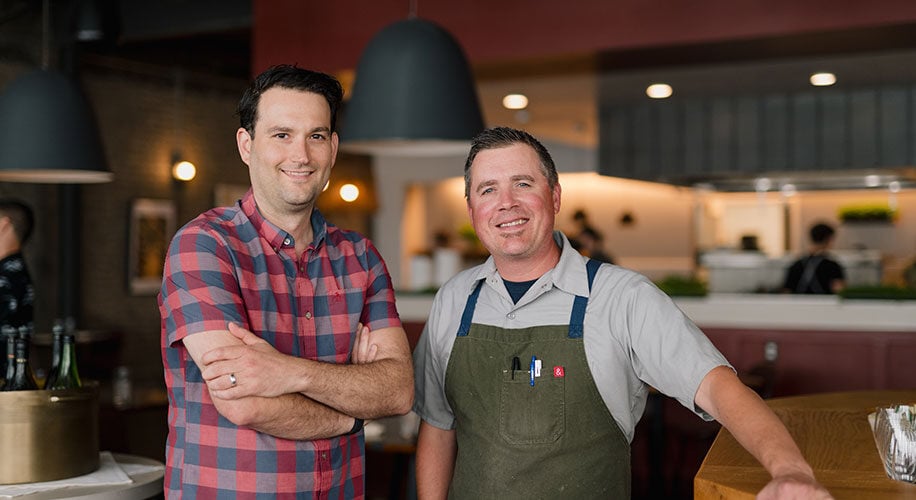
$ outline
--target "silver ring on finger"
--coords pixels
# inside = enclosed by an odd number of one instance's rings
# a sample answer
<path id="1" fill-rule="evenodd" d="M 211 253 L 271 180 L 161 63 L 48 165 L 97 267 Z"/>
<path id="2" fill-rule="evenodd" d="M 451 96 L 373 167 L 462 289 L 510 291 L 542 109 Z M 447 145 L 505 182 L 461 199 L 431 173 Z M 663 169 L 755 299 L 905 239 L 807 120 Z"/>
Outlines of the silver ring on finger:
<path id="1" fill-rule="evenodd" d="M 238 381 L 238 380 L 234 373 L 232 373 L 228 375 L 228 376 L 230 383 L 232 386 L 236 386 Z"/>

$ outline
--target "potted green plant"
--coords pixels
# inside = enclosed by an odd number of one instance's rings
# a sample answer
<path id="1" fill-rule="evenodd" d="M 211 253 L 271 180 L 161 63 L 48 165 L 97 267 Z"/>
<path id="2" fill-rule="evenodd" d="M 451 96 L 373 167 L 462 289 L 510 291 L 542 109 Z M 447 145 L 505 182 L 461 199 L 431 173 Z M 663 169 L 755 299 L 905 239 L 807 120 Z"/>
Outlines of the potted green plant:
<path id="1" fill-rule="evenodd" d="M 694 276 L 686 277 L 678 275 L 669 275 L 660 280 L 655 283 L 659 288 L 668 295 L 673 297 L 677 296 L 686 297 L 699 297 L 706 296 L 708 292 L 707 284 Z"/>
<path id="2" fill-rule="evenodd" d="M 849 205 L 839 208 L 838 218 L 844 223 L 865 223 L 869 222 L 890 223 L 896 219 L 897 214 L 896 210 L 887 205 L 871 204 L 860 204 L 856 205 Z"/>
<path id="3" fill-rule="evenodd" d="M 862 299 L 885 300 L 916 300 L 916 289 L 905 287 L 885 285 L 877 285 L 873 286 L 853 286 L 845 288 L 839 292 L 839 296 L 845 299 Z"/>

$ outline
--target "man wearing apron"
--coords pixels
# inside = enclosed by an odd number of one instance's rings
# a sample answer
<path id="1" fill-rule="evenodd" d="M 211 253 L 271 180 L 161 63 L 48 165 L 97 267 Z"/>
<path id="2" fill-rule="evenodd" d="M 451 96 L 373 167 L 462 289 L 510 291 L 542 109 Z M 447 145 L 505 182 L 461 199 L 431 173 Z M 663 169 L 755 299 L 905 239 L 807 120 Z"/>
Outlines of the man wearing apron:
<path id="1" fill-rule="evenodd" d="M 828 498 L 784 427 L 761 400 L 740 382 L 726 360 L 670 299 L 641 274 L 581 257 L 562 233 L 553 230 L 561 193 L 553 160 L 543 146 L 526 132 L 498 127 L 482 132 L 473 142 L 464 170 L 469 214 L 477 235 L 492 255 L 484 264 L 458 274 L 439 290 L 415 353 L 416 411 L 422 419 L 417 450 L 417 478 L 419 498 L 628 498 L 630 494 L 630 448 L 634 428 L 644 409 L 649 385 L 673 397 L 705 419 L 718 418 L 775 477 L 762 493 L 763 498 Z"/>

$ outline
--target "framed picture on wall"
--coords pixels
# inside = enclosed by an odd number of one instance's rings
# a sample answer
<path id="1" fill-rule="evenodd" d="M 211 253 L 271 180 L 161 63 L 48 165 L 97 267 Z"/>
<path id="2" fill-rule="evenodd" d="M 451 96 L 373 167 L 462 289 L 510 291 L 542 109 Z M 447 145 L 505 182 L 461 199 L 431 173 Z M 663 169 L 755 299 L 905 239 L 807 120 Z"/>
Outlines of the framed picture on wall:
<path id="1" fill-rule="evenodd" d="M 139 198 L 132 201 L 130 209 L 128 253 L 128 285 L 131 295 L 155 295 L 161 286 L 165 255 L 170 241 L 175 231 L 176 209 L 174 202 L 169 200 Z"/>

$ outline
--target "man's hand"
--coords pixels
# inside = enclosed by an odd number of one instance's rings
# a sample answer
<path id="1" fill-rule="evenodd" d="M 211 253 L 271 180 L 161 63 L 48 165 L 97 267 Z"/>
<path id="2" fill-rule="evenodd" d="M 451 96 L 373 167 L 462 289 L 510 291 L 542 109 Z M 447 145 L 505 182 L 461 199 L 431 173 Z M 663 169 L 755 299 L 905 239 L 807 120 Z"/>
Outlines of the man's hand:
<path id="1" fill-rule="evenodd" d="M 351 355 L 351 364 L 365 364 L 375 361 L 378 351 L 378 345 L 369 343 L 369 329 L 360 323 L 357 328 L 356 337 Z"/>
<path id="2" fill-rule="evenodd" d="M 774 477 L 757 495 L 757 500 L 791 500 L 795 499 L 804 500 L 832 500 L 833 498 L 830 493 L 819 484 L 810 476 L 806 474 L 793 474 L 789 475 L 783 475 Z"/>
<path id="3" fill-rule="evenodd" d="M 238 399 L 249 396 L 274 397 L 296 391 L 288 390 L 285 384 L 293 375 L 288 368 L 290 357 L 279 352 L 267 342 L 249 331 L 234 323 L 229 323 L 228 328 L 231 334 L 242 341 L 245 345 L 219 347 L 206 352 L 201 360 L 205 367 L 202 371 L 202 375 L 207 384 L 212 396 L 221 399 Z M 232 384 L 233 377 L 237 383 Z"/>

